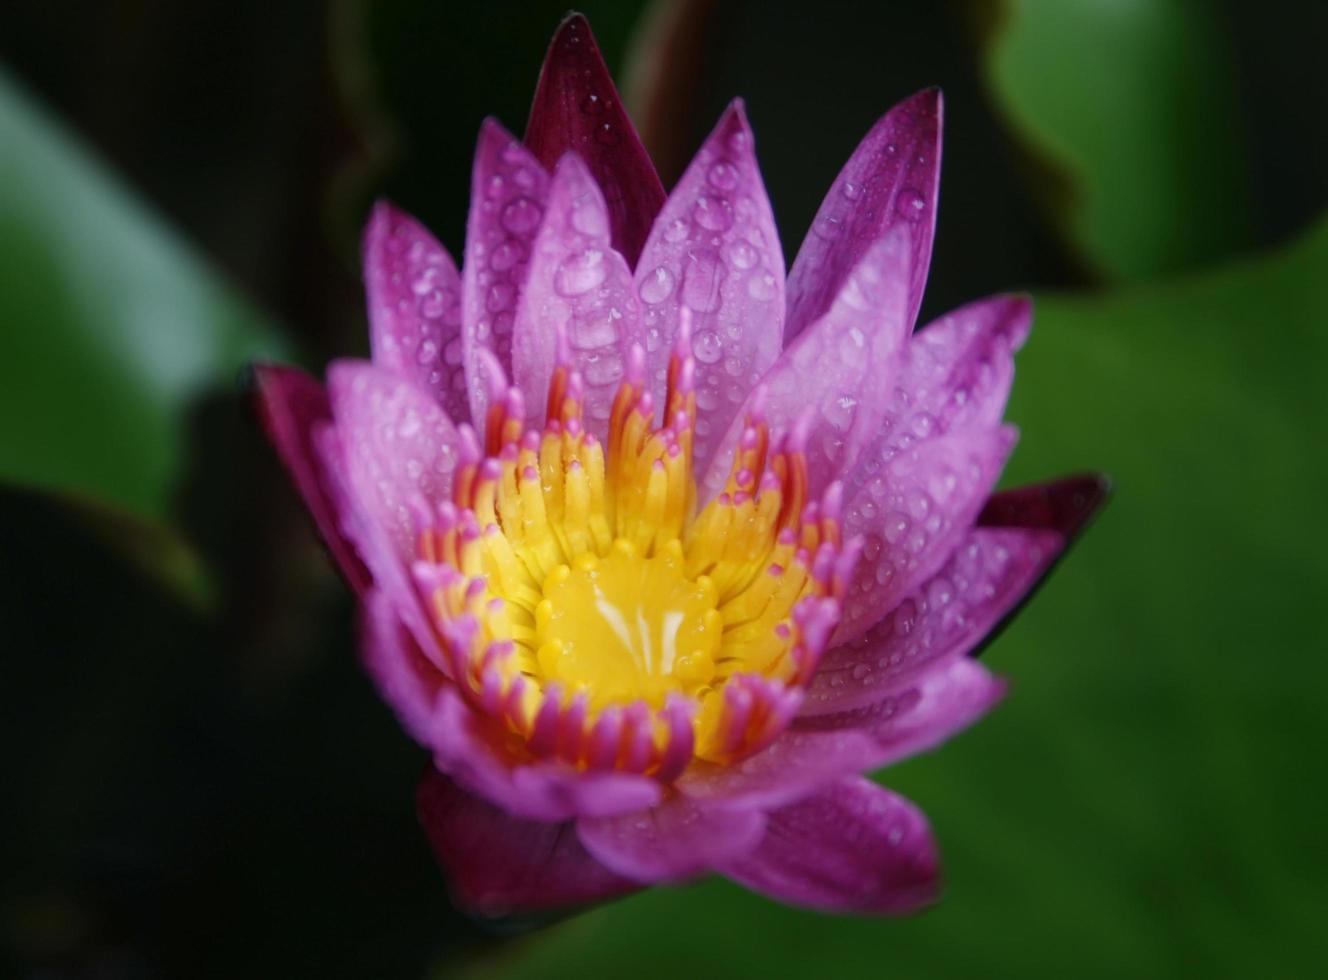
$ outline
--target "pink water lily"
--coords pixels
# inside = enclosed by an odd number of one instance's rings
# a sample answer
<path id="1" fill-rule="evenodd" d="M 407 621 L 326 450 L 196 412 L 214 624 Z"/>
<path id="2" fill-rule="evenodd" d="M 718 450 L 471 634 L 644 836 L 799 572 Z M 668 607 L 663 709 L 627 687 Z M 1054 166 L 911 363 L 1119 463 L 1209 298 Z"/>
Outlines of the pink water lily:
<path id="1" fill-rule="evenodd" d="M 461 902 L 485 915 L 559 907 L 714 871 L 783 902 L 831 910 L 906 913 L 934 899 L 938 879 L 935 841 L 917 806 L 861 775 L 936 745 L 989 710 L 1004 688 L 972 655 L 1038 582 L 1104 496 L 1093 476 L 992 494 L 1015 435 L 1001 417 L 1032 311 L 1018 295 L 982 299 L 913 332 L 931 252 L 940 159 L 941 94 L 925 90 L 895 107 L 867 134 L 831 188 L 788 274 L 741 102 L 731 104 L 667 198 L 615 91 L 584 19 L 570 17 L 553 40 L 523 143 L 489 120 L 478 137 L 463 270 L 419 223 L 384 202 L 372 211 L 364 246 L 372 361 L 336 361 L 324 385 L 289 367 L 258 368 L 260 406 L 270 435 L 363 610 L 363 662 L 407 732 L 433 755 L 418 795 L 422 822 Z"/>

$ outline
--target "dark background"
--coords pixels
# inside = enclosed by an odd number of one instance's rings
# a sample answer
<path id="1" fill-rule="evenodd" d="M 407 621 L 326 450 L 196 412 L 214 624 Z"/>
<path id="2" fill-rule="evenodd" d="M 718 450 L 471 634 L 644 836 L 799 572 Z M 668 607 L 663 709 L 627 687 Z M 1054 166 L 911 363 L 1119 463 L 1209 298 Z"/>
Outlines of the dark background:
<path id="1" fill-rule="evenodd" d="M 16 393 L 35 370 L 58 410 L 31 470 L 68 462 L 69 478 L 34 478 L 16 452 L 0 458 L 0 868 L 0 974 L 38 977 L 389 976 L 685 971 L 692 976 L 815 970 L 888 976 L 1313 975 L 1324 966 L 1323 764 L 1324 636 L 1313 615 L 1323 600 L 1323 367 L 1328 254 L 1318 220 L 1328 196 L 1328 7 L 1315 3 L 1130 4 L 1119 35 L 1086 33 L 1102 4 L 718 2 L 674 6 L 678 70 L 667 87 L 628 90 L 629 102 L 665 107 L 645 131 L 668 185 L 733 94 L 745 96 L 789 260 L 840 163 L 884 109 L 919 88 L 940 83 L 947 99 L 942 204 L 923 320 L 988 292 L 1033 288 L 1041 311 L 1011 409 L 1026 434 L 1014 469 L 1025 479 L 1091 465 L 1117 476 L 1118 502 L 989 658 L 1016 683 L 1012 701 L 950 750 L 904 767 L 899 782 L 932 813 L 945 852 L 952 896 L 935 912 L 901 923 L 847 922 L 780 909 L 722 883 L 660 891 L 548 929 L 473 923 L 454 911 L 413 815 L 413 783 L 424 763 L 356 667 L 354 615 L 251 417 L 238 355 L 169 409 L 181 432 L 161 500 L 139 499 L 110 477 L 79 478 L 77 438 L 95 431 L 108 402 L 65 370 L 82 333 L 20 297 L 36 252 L 15 202 L 42 189 L 11 184 L 0 200 L 2 386 Z M 77 138 L 86 152 L 175 229 L 164 248 L 203 256 L 263 338 L 253 348 L 317 368 L 330 357 L 366 351 L 356 254 L 367 203 L 383 193 L 423 218 L 459 258 L 474 136 L 489 113 L 520 132 L 544 48 L 564 9 L 559 3 L 14 1 L 0 9 L 0 71 Z M 662 35 L 638 25 L 640 3 L 584 3 L 612 68 Z M 57 240 L 48 257 L 72 295 L 98 271 Z M 32 403 L 0 395 L 11 445 L 21 445 Z M 0 153 L 19 153 L 19 136 L 0 128 Z"/>

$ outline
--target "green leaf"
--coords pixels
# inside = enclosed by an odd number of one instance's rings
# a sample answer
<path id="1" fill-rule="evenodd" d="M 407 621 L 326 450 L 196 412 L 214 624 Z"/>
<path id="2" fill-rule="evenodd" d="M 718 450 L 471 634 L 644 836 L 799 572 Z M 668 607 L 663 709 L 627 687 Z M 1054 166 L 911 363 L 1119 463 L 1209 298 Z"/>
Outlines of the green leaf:
<path id="1" fill-rule="evenodd" d="M 0 480 L 73 494 L 118 507 L 137 518 L 166 524 L 185 452 L 183 424 L 190 401 L 210 385 L 230 382 L 250 358 L 281 356 L 272 326 L 222 284 L 197 256 L 50 119 L 5 74 L 0 76 L 0 322 Z"/>
<path id="2" fill-rule="evenodd" d="M 994 94 L 1031 145 L 1070 178 L 1069 199 L 1057 202 L 1066 232 L 1090 263 L 1111 277 L 1136 278 L 1193 267 L 1232 254 L 1249 240 L 1252 205 L 1251 179 L 1242 164 L 1242 123 L 1231 81 L 1218 5 L 1192 0 L 1161 2 L 1066 2 L 1062 0 L 1024 0 L 1006 5 L 1004 22 L 989 51 L 989 74 Z M 1058 196 L 1043 179 L 1043 196 Z"/>
<path id="3" fill-rule="evenodd" d="M 1321 830 L 1328 821 L 1328 769 L 1321 746 L 1328 661 L 1324 656 L 1322 598 L 1328 582 L 1328 523 L 1323 516 L 1328 420 L 1322 377 L 1328 346 L 1328 223 L 1284 254 L 1169 284 L 1133 288 L 1105 298 L 1041 297 L 1032 338 L 1020 358 L 1011 413 L 1023 433 L 1008 482 L 1017 483 L 1082 468 L 1104 469 L 1115 478 L 1115 499 L 1044 589 L 984 659 L 1013 683 L 1010 696 L 990 717 L 939 751 L 886 771 L 882 779 L 916 799 L 932 816 L 942 849 L 949 892 L 938 907 L 912 920 L 840 920 L 780 907 L 718 880 L 682 890 L 658 889 L 588 915 L 530 943 L 506 975 L 525 978 L 630 973 L 634 977 L 772 976 L 1005 977 L 1307 976 L 1324 962 L 1323 916 L 1328 913 L 1328 853 Z"/>

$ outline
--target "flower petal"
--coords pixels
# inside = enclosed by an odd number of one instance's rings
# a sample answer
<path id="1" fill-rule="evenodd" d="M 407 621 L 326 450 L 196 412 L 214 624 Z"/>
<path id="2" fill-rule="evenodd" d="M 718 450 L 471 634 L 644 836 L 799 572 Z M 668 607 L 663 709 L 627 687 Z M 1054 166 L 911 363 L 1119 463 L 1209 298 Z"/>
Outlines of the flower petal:
<path id="1" fill-rule="evenodd" d="M 927 89 L 894 106 L 866 135 L 832 185 L 794 262 L 788 281 L 788 313 L 784 327 L 787 343 L 828 310 L 843 281 L 870 246 L 896 225 L 909 228 L 912 254 L 907 320 L 911 326 L 916 318 L 929 267 L 934 229 L 941 153 L 942 98 L 939 89 Z"/>
<path id="2" fill-rule="evenodd" d="M 861 635 L 940 568 L 966 535 L 1000 473 L 1016 437 L 1013 427 L 960 430 L 921 444 L 893 458 L 855 493 L 846 494 L 844 525 L 845 537 L 863 535 L 863 552 L 848 586 L 843 615 L 831 645 L 846 643 Z"/>
<path id="3" fill-rule="evenodd" d="M 913 683 L 921 671 L 965 655 L 985 641 L 989 632 L 1023 599 L 1031 586 L 1061 553 L 1063 537 L 1052 531 L 977 528 L 971 531 L 941 570 L 907 596 L 883 619 L 855 640 L 825 653 L 799 713 L 804 716 L 837 713 L 870 704 Z"/>
<path id="4" fill-rule="evenodd" d="M 809 423 L 805 447 L 810 492 L 817 496 L 830 482 L 852 469 L 863 447 L 880 430 L 894 385 L 897 359 L 910 327 L 906 317 L 910 256 L 908 235 L 897 228 L 869 248 L 842 286 L 828 312 L 786 349 L 733 420 L 703 483 L 703 500 L 720 491 L 726 481 L 732 456 L 748 414 L 762 412 L 773 428 L 790 429 L 804 417 Z"/>
<path id="5" fill-rule="evenodd" d="M 410 504 L 418 496 L 432 504 L 448 498 L 458 450 L 458 435 L 449 417 L 429 395 L 399 374 L 363 361 L 345 360 L 334 363 L 327 372 L 332 409 L 345 456 L 347 482 L 366 517 L 388 533 L 401 559 L 406 562 L 415 555 L 417 531 L 413 525 Z"/>
<path id="6" fill-rule="evenodd" d="M 981 717 L 1002 696 L 1005 686 L 974 660 L 963 658 L 928 671 L 912 686 L 857 712 L 797 719 L 769 748 L 737 764 L 728 766 L 693 765 L 675 784 L 679 791 L 710 806 L 745 808 L 755 806 L 779 806 L 794 800 L 839 777 L 879 768 L 936 746 Z"/>
<path id="7" fill-rule="evenodd" d="M 365 667 L 383 699 L 391 707 L 408 734 L 422 744 L 427 744 L 433 716 L 441 690 L 448 682 L 439 667 L 424 655 L 401 620 L 393 597 L 383 590 L 373 590 L 363 599 L 360 650 Z"/>
<path id="8" fill-rule="evenodd" d="M 400 373 L 433 394 L 451 418 L 457 422 L 467 420 L 469 412 L 463 367 L 461 331 L 461 280 L 451 256 L 420 223 L 383 200 L 375 205 L 365 231 L 363 253 L 372 356 L 375 363 Z"/>
<path id="9" fill-rule="evenodd" d="M 1025 296 L 1001 295 L 970 303 L 944 316 L 914 333 L 902 350 L 897 375 L 881 428 L 873 436 L 845 481 L 849 495 L 874 476 L 881 465 L 912 446 L 964 427 L 989 428 L 1000 424 L 1014 375 L 1014 354 L 1026 339 L 1032 315 L 1032 305 Z"/>
<path id="10" fill-rule="evenodd" d="M 1068 540 L 1073 540 L 1106 502 L 1110 492 L 1110 482 L 1103 474 L 1089 473 L 1062 478 L 1054 481 L 1015 488 L 993 495 L 979 516 L 978 523 L 987 527 L 1044 528 L 1054 530 Z"/>
<path id="11" fill-rule="evenodd" d="M 753 853 L 723 866 L 723 873 L 744 886 L 782 902 L 817 909 L 875 914 L 902 914 L 915 911 L 937 899 L 939 889 L 937 849 L 924 814 L 908 800 L 865 779 L 854 777 L 837 781 L 816 794 L 769 813 L 767 834 Z"/>
<path id="12" fill-rule="evenodd" d="M 481 350 L 489 349 L 510 377 L 511 365 L 511 335 L 531 248 L 543 217 L 549 177 L 541 165 L 520 142 L 493 119 L 486 119 L 481 128 L 474 161 L 462 283 L 463 324 L 463 359 L 469 391 L 470 416 L 482 429 L 487 412 L 488 388 L 480 366 Z"/>
<path id="13" fill-rule="evenodd" d="M 599 861 L 619 874 L 644 883 L 688 878 L 709 870 L 720 863 L 738 858 L 756 846 L 764 831 L 764 815 L 757 809 L 705 809 L 683 796 L 675 796 L 653 808 L 636 813 L 607 818 L 582 818 L 577 822 L 578 834 L 585 847 Z"/>
<path id="14" fill-rule="evenodd" d="M 257 365 L 254 370 L 258 408 L 264 428 L 310 513 L 321 536 L 346 580 L 357 593 L 363 593 L 371 584 L 369 573 L 342 531 L 339 514 L 346 504 L 333 481 L 326 476 L 313 441 L 315 425 L 330 423 L 331 413 L 326 390 L 322 383 L 296 369 L 277 365 Z"/>
<path id="15" fill-rule="evenodd" d="M 559 331 L 564 329 L 572 358 L 584 381 L 586 426 L 599 437 L 605 437 L 610 410 L 631 346 L 644 340 L 638 303 L 627 262 L 611 247 L 605 201 L 584 163 L 571 152 L 560 161 L 548 194 L 543 222 L 533 247 L 528 274 L 518 307 L 513 338 L 513 379 L 524 394 L 529 421 L 537 425 L 543 422 L 546 396 L 556 357 Z"/>
<path id="16" fill-rule="evenodd" d="M 510 755 L 505 733 L 495 723 L 471 710 L 458 692 L 449 687 L 442 689 L 426 742 L 434 751 L 435 765 L 470 791 L 480 795 L 515 816 L 531 820 L 558 821 L 580 816 L 611 816 L 639 811 L 658 804 L 661 794 L 659 782 L 642 775 L 610 771 L 586 773 L 558 760 L 517 764 Z"/>
<path id="17" fill-rule="evenodd" d="M 655 380 L 657 401 L 663 393 L 663 369 L 671 352 L 683 307 L 692 315 L 692 349 L 695 357 L 698 416 L 694 454 L 696 472 L 701 473 L 744 396 L 777 358 L 782 344 L 784 264 L 774 220 L 754 153 L 754 139 L 740 99 L 731 104 L 694 158 L 656 220 L 637 268 L 637 286 L 646 320 L 651 377 Z"/>
<path id="18" fill-rule="evenodd" d="M 653 221 L 665 200 L 664 188 L 626 112 L 585 17 L 574 12 L 564 20 L 550 45 L 540 75 L 524 140 L 544 166 L 551 171 L 568 150 L 576 151 L 588 165 L 607 201 L 613 245 L 634 265 Z"/>
<path id="19" fill-rule="evenodd" d="M 458 904 L 479 915 L 494 916 L 546 910 L 604 900 L 637 889 L 637 884 L 612 872 L 593 859 L 578 840 L 573 823 L 524 821 L 465 791 L 448 777 L 431 770 L 422 779 L 417 792 L 418 815 L 437 857 L 447 871 Z"/>

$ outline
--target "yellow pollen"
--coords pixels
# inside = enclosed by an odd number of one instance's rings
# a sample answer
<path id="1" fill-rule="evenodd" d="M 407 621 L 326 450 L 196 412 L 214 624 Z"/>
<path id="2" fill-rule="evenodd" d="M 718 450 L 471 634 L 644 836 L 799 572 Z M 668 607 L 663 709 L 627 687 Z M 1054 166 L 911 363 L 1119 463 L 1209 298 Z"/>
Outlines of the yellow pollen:
<path id="1" fill-rule="evenodd" d="M 554 756 L 580 767 L 637 771 L 672 780 L 693 756 L 720 763 L 734 761 L 765 745 L 786 725 L 836 619 L 851 548 L 841 546 L 836 496 L 808 504 L 806 462 L 797 436 L 773 436 L 759 417 L 746 419 L 725 490 L 697 514 L 691 455 L 697 409 L 686 329 L 669 366 L 661 425 L 645 387 L 644 354 L 634 349 L 626 379 L 617 393 L 603 443 L 583 426 L 581 378 L 565 361 L 554 369 L 543 430 L 526 428 L 522 398 L 513 390 L 493 392 L 482 441 L 476 436 L 454 479 L 454 501 L 421 520 L 417 576 L 432 596 L 429 604 L 453 680 L 476 708 L 534 759 Z"/>

